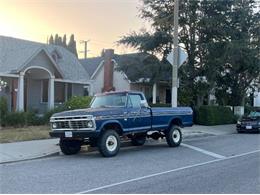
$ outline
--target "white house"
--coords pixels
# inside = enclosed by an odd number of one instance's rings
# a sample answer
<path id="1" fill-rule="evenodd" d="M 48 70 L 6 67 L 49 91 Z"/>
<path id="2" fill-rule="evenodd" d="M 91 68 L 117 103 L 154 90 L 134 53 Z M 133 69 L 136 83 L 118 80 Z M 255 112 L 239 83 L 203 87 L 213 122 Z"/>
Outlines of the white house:
<path id="1" fill-rule="evenodd" d="M 143 66 L 143 58 L 151 57 L 147 54 L 139 53 L 119 55 L 114 54 L 114 50 L 110 49 L 106 49 L 103 57 L 90 58 L 86 59 L 80 59 L 80 62 L 89 74 L 90 75 L 91 91 L 90 89 L 92 95 L 106 91 L 116 90 L 119 91 L 132 90 L 141 91 L 145 94 L 147 99 L 154 103 L 158 102 L 163 103 L 171 103 L 171 88 L 168 83 L 166 78 L 169 79 L 169 75 L 165 76 L 164 79 L 155 84 L 154 83 L 150 83 L 150 79 L 148 74 L 142 71 L 140 74 L 140 78 L 134 80 L 132 75 L 136 74 L 137 70 L 136 67 Z M 128 66 L 126 71 L 119 71 L 118 67 L 124 64 Z M 127 65 L 130 61 L 132 65 Z"/>

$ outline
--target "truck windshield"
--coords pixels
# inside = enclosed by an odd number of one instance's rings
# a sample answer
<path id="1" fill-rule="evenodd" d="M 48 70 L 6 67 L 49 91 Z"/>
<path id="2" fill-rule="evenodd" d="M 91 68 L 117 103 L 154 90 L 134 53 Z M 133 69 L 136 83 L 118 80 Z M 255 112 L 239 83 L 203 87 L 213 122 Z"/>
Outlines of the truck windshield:
<path id="1" fill-rule="evenodd" d="M 91 107 L 92 108 L 109 107 L 125 107 L 127 98 L 126 95 L 127 94 L 108 94 L 110 95 L 106 95 L 96 96 L 92 102 Z"/>

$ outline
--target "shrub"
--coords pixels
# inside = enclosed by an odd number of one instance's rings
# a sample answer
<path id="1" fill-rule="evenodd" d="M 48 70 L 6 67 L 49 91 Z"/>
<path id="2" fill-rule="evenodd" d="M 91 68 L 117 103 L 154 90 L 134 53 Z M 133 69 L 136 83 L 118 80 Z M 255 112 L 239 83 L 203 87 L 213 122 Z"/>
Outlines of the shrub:
<path id="1" fill-rule="evenodd" d="M 7 114 L 4 120 L 4 124 L 7 126 L 21 127 L 26 125 L 27 117 L 27 113 L 23 112 L 12 112 Z"/>
<path id="2" fill-rule="evenodd" d="M 27 112 L 26 115 L 26 125 L 34 125 L 32 126 L 44 125 L 45 123 L 43 119 L 43 117 L 40 117 L 35 114 L 35 112 Z"/>
<path id="3" fill-rule="evenodd" d="M 57 107 L 51 110 L 47 111 L 44 115 L 42 119 L 44 124 L 48 124 L 51 116 L 55 113 L 61 112 L 66 110 L 65 107 L 61 106 L 59 107 Z"/>
<path id="4" fill-rule="evenodd" d="M 0 97 L 0 125 L 4 125 L 4 121 L 6 116 L 8 112 L 8 108 L 7 101 L 5 97 Z"/>
<path id="5" fill-rule="evenodd" d="M 195 108 L 194 111 L 194 115 L 195 123 L 202 125 L 214 125 L 229 124 L 234 123 L 235 118 L 234 117 L 233 113 L 230 108 L 222 106 L 202 106 L 198 108 Z"/>
<path id="6" fill-rule="evenodd" d="M 150 104 L 151 107 L 171 107 L 171 104 L 155 103 L 157 104 Z"/>
<path id="7" fill-rule="evenodd" d="M 74 96 L 68 100 L 65 104 L 66 109 L 72 110 L 73 109 L 77 109 L 88 108 L 90 103 L 92 99 L 92 97 L 88 96 Z"/>

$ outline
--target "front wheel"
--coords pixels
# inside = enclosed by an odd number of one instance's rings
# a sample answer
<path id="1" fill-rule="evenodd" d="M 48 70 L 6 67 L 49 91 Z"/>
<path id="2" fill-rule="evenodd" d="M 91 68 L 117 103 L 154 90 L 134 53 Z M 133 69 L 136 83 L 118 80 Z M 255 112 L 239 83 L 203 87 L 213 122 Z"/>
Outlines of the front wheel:
<path id="1" fill-rule="evenodd" d="M 81 149 L 81 141 L 77 140 L 70 140 L 64 139 L 60 139 L 59 146 L 60 144 L 60 148 L 63 153 L 63 154 L 68 155 L 77 154 Z"/>
<path id="2" fill-rule="evenodd" d="M 100 138 L 99 137 L 98 146 L 99 152 L 105 157 L 111 157 L 115 156 L 119 152 L 120 146 L 120 138 L 117 132 L 113 130 L 108 130 L 103 133 L 102 134 Z"/>
<path id="3" fill-rule="evenodd" d="M 177 126 L 172 126 L 170 130 L 167 132 L 166 133 L 166 138 L 167 144 L 171 147 L 176 147 L 180 145 L 182 140 L 182 133 L 179 127 Z"/>

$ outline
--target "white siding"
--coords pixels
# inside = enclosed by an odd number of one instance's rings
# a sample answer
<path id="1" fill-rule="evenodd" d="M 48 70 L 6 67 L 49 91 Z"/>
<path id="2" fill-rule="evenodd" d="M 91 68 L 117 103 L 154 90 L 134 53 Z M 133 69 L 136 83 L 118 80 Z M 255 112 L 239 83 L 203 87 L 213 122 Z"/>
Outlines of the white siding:
<path id="1" fill-rule="evenodd" d="M 130 85 L 128 81 L 122 73 L 117 71 L 114 71 L 114 76 L 113 81 L 115 89 L 118 91 L 130 90 Z"/>

